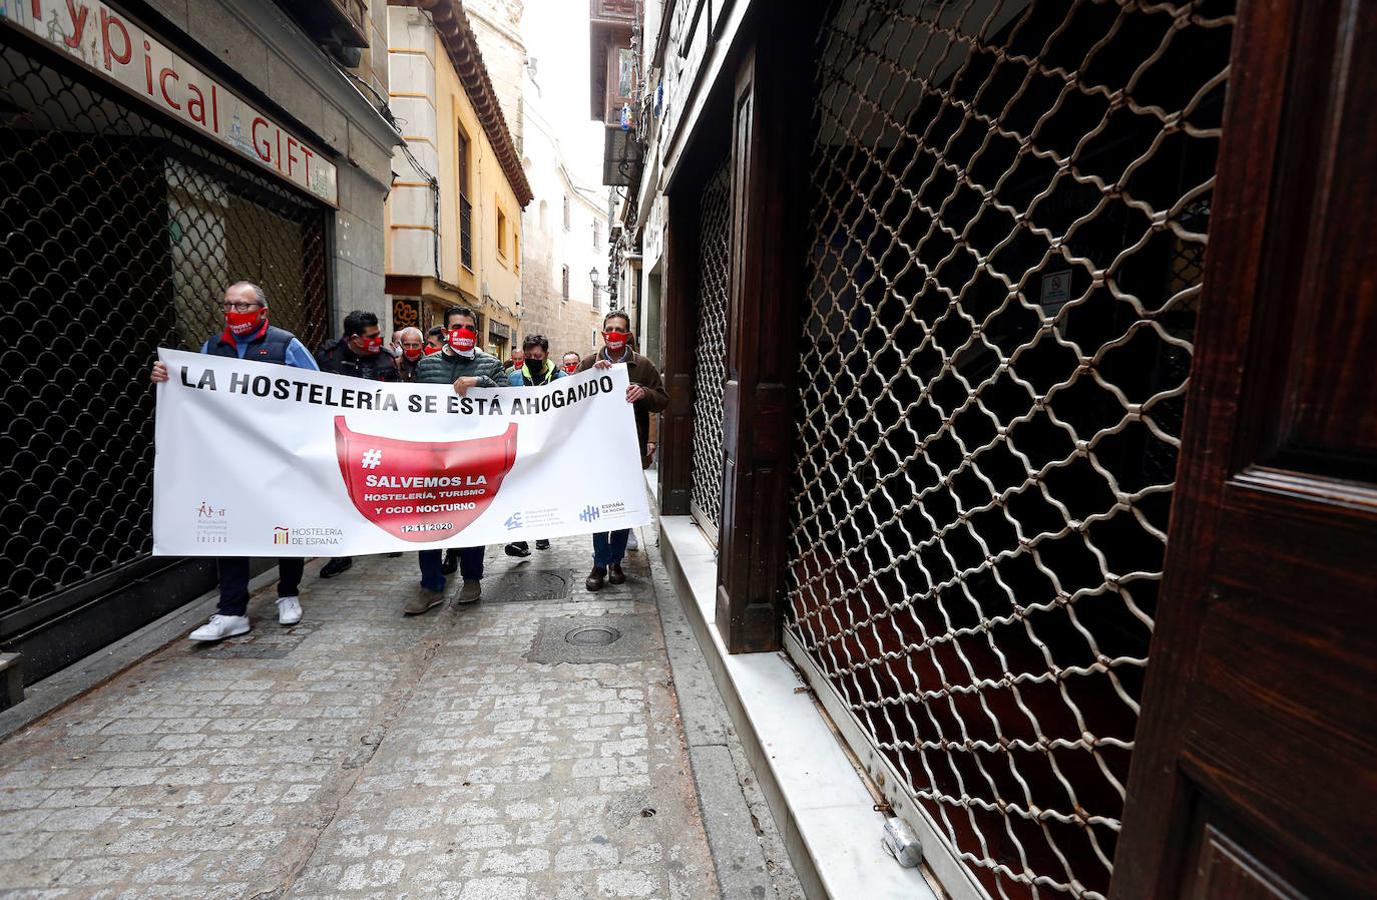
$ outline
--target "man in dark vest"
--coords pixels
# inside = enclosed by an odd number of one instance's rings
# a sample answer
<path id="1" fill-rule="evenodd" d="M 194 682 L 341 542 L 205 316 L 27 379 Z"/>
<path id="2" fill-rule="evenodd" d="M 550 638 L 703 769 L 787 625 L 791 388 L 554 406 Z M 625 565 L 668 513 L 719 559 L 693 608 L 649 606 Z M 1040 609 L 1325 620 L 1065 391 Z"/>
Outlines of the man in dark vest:
<path id="1" fill-rule="evenodd" d="M 383 339 L 377 317 L 374 313 L 356 310 L 345 316 L 343 324 L 344 336 L 324 342 L 317 350 L 316 357 L 320 370 L 324 372 L 383 382 L 394 382 L 400 379 L 394 358 L 383 350 Z M 352 567 L 352 556 L 331 558 L 320 570 L 320 578 L 334 578 Z M 388 555 L 401 556 L 400 552 Z"/>
<path id="2" fill-rule="evenodd" d="M 226 326 L 223 332 L 206 340 L 201 349 L 202 353 L 317 370 L 315 359 L 291 333 L 268 324 L 268 301 L 261 287 L 241 280 L 225 290 L 222 306 Z M 248 632 L 252 626 L 246 614 L 249 597 L 249 558 L 224 557 L 217 559 L 220 596 L 217 612 L 208 622 L 191 633 L 190 640 L 216 641 Z M 278 607 L 280 625 L 294 625 L 300 621 L 302 614 L 298 593 L 304 565 L 303 558 L 279 558 Z M 168 381 L 166 364 L 155 361 L 150 377 L 155 384 Z"/>

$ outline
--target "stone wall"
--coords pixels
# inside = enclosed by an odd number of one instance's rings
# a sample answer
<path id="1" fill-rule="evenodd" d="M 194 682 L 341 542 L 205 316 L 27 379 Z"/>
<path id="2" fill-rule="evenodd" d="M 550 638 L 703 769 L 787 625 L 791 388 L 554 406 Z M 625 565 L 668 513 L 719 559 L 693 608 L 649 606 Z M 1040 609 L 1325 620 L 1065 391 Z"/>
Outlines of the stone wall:
<path id="1" fill-rule="evenodd" d="M 518 153 L 523 153 L 523 90 L 526 50 L 520 31 L 524 5 L 523 0 L 465 0 L 463 5 L 475 35 L 502 111 Z"/>

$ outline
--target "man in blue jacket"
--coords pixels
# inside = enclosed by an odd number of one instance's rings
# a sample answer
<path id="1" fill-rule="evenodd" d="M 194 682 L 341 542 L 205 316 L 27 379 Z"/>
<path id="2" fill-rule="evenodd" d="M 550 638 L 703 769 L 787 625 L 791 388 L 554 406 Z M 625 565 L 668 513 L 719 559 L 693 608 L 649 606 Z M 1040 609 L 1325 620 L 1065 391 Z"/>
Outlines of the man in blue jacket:
<path id="1" fill-rule="evenodd" d="M 313 370 L 319 370 L 314 358 L 294 335 L 268 324 L 268 301 L 262 287 L 242 280 L 226 289 L 222 304 L 226 327 L 222 332 L 207 339 L 200 350 L 204 354 L 251 360 Z M 220 596 L 217 612 L 208 622 L 191 633 L 190 640 L 215 641 L 247 633 L 252 627 L 247 615 L 249 571 L 249 559 L 242 557 L 217 558 Z M 304 566 L 303 558 L 283 558 L 278 560 L 279 570 L 278 595 L 279 624 L 294 625 L 300 621 L 302 612 L 298 594 Z M 165 364 L 160 361 L 154 363 L 150 377 L 154 383 L 166 382 L 169 376 Z"/>

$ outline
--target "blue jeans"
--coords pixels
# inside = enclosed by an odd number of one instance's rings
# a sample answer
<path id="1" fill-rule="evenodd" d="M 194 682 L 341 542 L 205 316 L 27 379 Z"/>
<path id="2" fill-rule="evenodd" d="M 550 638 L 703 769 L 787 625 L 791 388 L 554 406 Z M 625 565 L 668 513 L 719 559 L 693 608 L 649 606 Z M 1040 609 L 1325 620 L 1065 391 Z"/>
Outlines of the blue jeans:
<path id="1" fill-rule="evenodd" d="M 621 563 L 625 554 L 630 532 L 629 528 L 614 531 L 595 533 L 593 537 L 593 560 L 595 566 L 603 568 Z"/>
<path id="2" fill-rule="evenodd" d="M 419 550 L 418 557 L 422 587 L 429 590 L 444 591 L 446 579 L 442 569 L 444 550 Z M 459 570 L 463 580 L 481 580 L 483 573 L 484 546 L 459 549 Z"/>

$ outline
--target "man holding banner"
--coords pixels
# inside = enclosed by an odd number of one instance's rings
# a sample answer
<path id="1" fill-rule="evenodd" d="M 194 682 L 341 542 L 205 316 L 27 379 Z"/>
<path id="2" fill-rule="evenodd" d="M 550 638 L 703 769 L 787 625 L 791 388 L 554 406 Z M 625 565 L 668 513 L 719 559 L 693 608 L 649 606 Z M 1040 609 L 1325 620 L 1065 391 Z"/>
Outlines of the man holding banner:
<path id="1" fill-rule="evenodd" d="M 630 383 L 626 392 L 626 401 L 633 404 L 639 453 L 638 459 L 646 459 L 651 414 L 661 412 L 668 406 L 669 398 L 660 374 L 652 362 L 631 348 L 630 318 L 625 312 L 613 311 L 605 315 L 603 327 L 605 347 L 583 360 L 577 371 L 582 372 L 593 368 L 608 369 L 617 364 L 626 364 Z M 585 581 L 585 587 L 591 591 L 601 591 L 605 580 L 615 585 L 625 583 L 625 576 L 621 566 L 631 532 L 629 527 L 593 534 L 593 566 Z"/>
<path id="2" fill-rule="evenodd" d="M 264 362 L 317 371 L 315 360 L 295 336 L 268 324 L 268 302 L 263 289 L 249 282 L 237 282 L 226 289 L 222 304 L 226 327 L 223 332 L 206 340 L 200 351 L 205 354 Z M 249 571 L 249 557 L 219 557 L 217 561 L 220 595 L 217 612 L 207 623 L 190 633 L 190 639 L 198 641 L 216 641 L 246 633 L 252 628 L 247 615 Z M 279 558 L 278 605 L 280 625 L 296 625 L 303 616 L 298 594 L 304 567 L 303 558 Z M 168 382 L 169 376 L 166 365 L 160 361 L 154 363 L 150 378 L 155 384 Z"/>
<path id="3" fill-rule="evenodd" d="M 452 384 L 455 392 L 463 397 L 472 387 L 485 388 L 497 387 L 502 375 L 501 361 L 478 348 L 477 319 L 468 307 L 451 307 L 445 312 L 446 343 L 441 352 L 423 357 L 417 364 L 414 382 L 421 384 Z M 418 594 L 403 607 L 405 615 L 420 615 L 444 601 L 446 576 L 454 571 L 451 559 L 443 559 L 441 550 L 422 550 L 417 553 L 422 580 Z M 456 555 L 463 586 L 457 598 L 459 603 L 473 603 L 481 597 L 484 546 L 450 549 L 446 555 Z"/>

